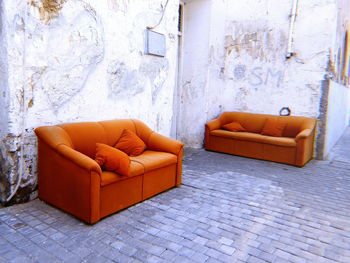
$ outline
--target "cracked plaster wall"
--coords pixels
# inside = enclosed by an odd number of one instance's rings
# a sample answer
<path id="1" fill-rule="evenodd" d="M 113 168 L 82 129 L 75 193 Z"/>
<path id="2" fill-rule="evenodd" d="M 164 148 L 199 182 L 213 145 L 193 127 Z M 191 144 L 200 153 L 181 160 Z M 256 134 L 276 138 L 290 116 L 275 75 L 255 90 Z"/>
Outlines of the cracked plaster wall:
<path id="1" fill-rule="evenodd" d="M 22 178 L 19 190 L 11 202 L 19 202 L 35 198 L 37 172 L 36 167 L 36 139 L 33 131 L 35 127 L 65 122 L 92 121 L 120 118 L 134 118 L 142 120 L 155 130 L 169 136 L 173 114 L 173 97 L 175 81 L 177 50 L 177 29 L 178 3 L 170 0 L 162 22 L 155 30 L 166 35 L 166 57 L 149 56 L 144 54 L 144 33 L 147 26 L 153 26 L 158 22 L 164 7 L 164 1 L 160 0 L 134 1 L 128 0 L 85 1 L 81 0 L 35 0 L 31 1 L 13 0 L 3 0 L 1 4 L 1 40 L 0 54 L 1 94 L 0 103 L 6 110 L 1 112 L 0 173 L 0 196 L 3 204 L 14 189 L 20 173 Z"/>
<path id="2" fill-rule="evenodd" d="M 191 123 L 191 130 L 187 127 L 183 128 L 181 134 L 189 145 L 200 147 L 203 143 L 205 122 L 214 118 L 224 111 L 241 111 L 272 114 L 278 114 L 280 109 L 285 106 L 290 107 L 293 115 L 300 115 L 318 118 L 321 112 L 320 105 L 323 92 L 323 81 L 328 74 L 328 65 L 336 28 L 337 5 L 336 0 L 299 1 L 293 36 L 293 42 L 294 56 L 286 60 L 292 0 L 286 1 L 271 0 L 259 1 L 198 0 L 188 2 L 184 12 L 191 13 L 191 5 L 211 5 L 211 14 L 207 16 L 208 24 L 203 26 L 209 28 L 199 43 L 206 43 L 207 49 L 203 64 L 206 74 L 204 81 L 198 81 L 193 73 L 193 78 L 189 72 L 196 72 L 188 66 L 182 83 L 181 98 L 182 107 L 190 105 L 195 101 L 192 107 L 186 111 L 181 111 L 183 123 Z M 188 57 L 186 61 L 191 61 L 195 57 L 194 50 L 186 43 L 188 36 L 185 29 L 184 37 L 185 41 L 184 50 L 193 57 Z M 185 17 L 185 27 L 191 28 L 196 22 Z M 204 88 L 206 94 L 201 94 L 194 101 L 192 94 L 196 94 Z M 196 105 L 205 105 L 205 110 L 195 110 Z M 200 120 L 193 125 L 189 120 Z M 188 117 L 190 110 L 193 116 Z"/>

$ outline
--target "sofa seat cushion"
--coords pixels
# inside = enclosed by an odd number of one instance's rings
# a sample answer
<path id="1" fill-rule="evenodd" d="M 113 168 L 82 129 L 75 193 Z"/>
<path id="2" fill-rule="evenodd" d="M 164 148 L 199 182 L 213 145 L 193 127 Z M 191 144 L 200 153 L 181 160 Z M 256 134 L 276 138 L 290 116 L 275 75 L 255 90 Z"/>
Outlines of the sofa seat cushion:
<path id="1" fill-rule="evenodd" d="M 131 157 L 129 158 L 133 161 L 131 162 L 137 162 L 143 165 L 145 170 L 145 173 L 153 170 L 173 164 L 177 163 L 177 157 L 176 155 L 164 152 L 153 151 L 151 150 L 147 150 L 142 153 L 142 154 L 135 157 Z"/>
<path id="2" fill-rule="evenodd" d="M 101 186 L 105 186 L 109 184 L 114 183 L 118 181 L 124 180 L 128 178 L 144 174 L 145 170 L 144 171 L 144 166 L 138 162 L 132 161 L 131 159 L 130 165 L 129 176 L 122 176 L 110 171 L 102 171 L 101 178 Z"/>
<path id="3" fill-rule="evenodd" d="M 282 137 L 275 137 L 263 135 L 255 133 L 245 132 L 233 132 L 222 130 L 214 130 L 209 133 L 214 136 L 230 138 L 240 140 L 250 141 L 254 142 L 267 143 L 269 144 L 282 146 L 289 147 L 296 147 L 296 142 L 294 138 Z"/>

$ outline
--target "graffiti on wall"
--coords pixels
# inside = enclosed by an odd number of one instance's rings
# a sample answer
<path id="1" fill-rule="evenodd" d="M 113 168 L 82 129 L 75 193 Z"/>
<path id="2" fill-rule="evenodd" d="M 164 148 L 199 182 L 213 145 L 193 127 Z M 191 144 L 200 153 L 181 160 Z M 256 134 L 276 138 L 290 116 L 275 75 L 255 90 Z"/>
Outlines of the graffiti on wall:
<path id="1" fill-rule="evenodd" d="M 252 86 L 256 88 L 260 86 L 280 87 L 283 80 L 283 71 L 274 69 L 271 67 L 264 67 L 260 66 L 249 68 L 246 65 L 240 64 L 234 66 L 233 71 L 233 79 L 237 81 L 246 81 Z"/>
<path id="2" fill-rule="evenodd" d="M 338 49 L 338 52 L 336 66 L 336 73 L 335 71 L 336 77 L 338 82 L 348 86 L 350 86 L 350 34 L 350 23 L 346 26 L 347 30 L 344 33 L 343 39 L 342 40 Z"/>

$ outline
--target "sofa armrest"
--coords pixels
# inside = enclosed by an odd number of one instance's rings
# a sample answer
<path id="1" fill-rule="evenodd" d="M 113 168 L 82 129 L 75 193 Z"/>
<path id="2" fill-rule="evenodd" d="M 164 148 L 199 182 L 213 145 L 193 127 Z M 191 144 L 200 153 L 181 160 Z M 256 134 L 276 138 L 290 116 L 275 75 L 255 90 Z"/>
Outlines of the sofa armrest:
<path id="1" fill-rule="evenodd" d="M 297 136 L 295 138 L 296 141 L 299 141 L 300 139 L 304 139 L 312 135 L 312 131 L 313 133 L 312 129 L 305 129 L 303 130 L 297 134 Z"/>
<path id="2" fill-rule="evenodd" d="M 313 156 L 314 144 L 314 129 L 304 129 L 298 134 L 297 135 L 295 139 L 297 144 L 296 152 L 296 165 L 301 167 L 305 165 Z"/>
<path id="3" fill-rule="evenodd" d="M 183 143 L 178 141 L 162 135 L 155 132 L 153 132 L 149 137 L 147 144 L 147 148 L 152 150 L 168 152 L 174 154 L 178 156 L 184 145 Z"/>
<path id="4" fill-rule="evenodd" d="M 176 177 L 175 185 L 178 186 L 181 184 L 182 180 L 182 166 L 183 148 L 184 144 L 181 142 L 170 138 L 159 134 L 155 132 L 152 132 L 150 136 L 147 144 L 147 148 L 151 150 L 162 151 L 166 152 L 171 153 L 177 156 L 177 160 Z"/>
<path id="5" fill-rule="evenodd" d="M 221 122 L 218 117 L 217 119 L 215 119 L 206 123 L 205 125 L 209 132 L 210 131 L 217 129 L 221 127 Z"/>
<path id="6" fill-rule="evenodd" d="M 57 152 L 64 157 L 68 159 L 76 165 L 88 171 L 93 171 L 99 174 L 103 173 L 102 172 L 101 168 L 96 161 L 85 155 L 65 145 L 61 144 L 56 147 Z"/>
<path id="7" fill-rule="evenodd" d="M 78 152 L 66 145 L 57 145 L 54 147 L 38 137 L 38 178 L 39 198 L 87 222 L 92 223 L 97 222 L 100 218 L 100 193 L 101 169 L 95 161 L 81 153 Z"/>

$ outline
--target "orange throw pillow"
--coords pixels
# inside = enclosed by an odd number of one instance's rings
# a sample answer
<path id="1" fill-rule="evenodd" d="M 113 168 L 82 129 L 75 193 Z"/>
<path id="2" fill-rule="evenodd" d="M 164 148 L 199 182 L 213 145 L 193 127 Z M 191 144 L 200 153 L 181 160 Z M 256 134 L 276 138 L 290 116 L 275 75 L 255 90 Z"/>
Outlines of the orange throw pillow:
<path id="1" fill-rule="evenodd" d="M 128 155 L 121 151 L 115 148 L 105 144 L 100 143 L 96 143 L 96 151 L 95 160 L 101 167 L 102 168 L 108 171 L 112 171 L 120 175 L 127 176 L 129 175 L 130 161 L 130 159 Z"/>
<path id="2" fill-rule="evenodd" d="M 231 123 L 223 125 L 222 127 L 223 129 L 235 132 L 245 132 L 246 130 L 240 123 L 236 122 L 231 122 Z"/>
<path id="3" fill-rule="evenodd" d="M 146 145 L 135 133 L 130 130 L 126 129 L 124 129 L 121 136 L 118 141 L 116 145 L 114 147 L 122 151 L 131 156 L 135 156 L 139 155 L 146 149 Z"/>
<path id="4" fill-rule="evenodd" d="M 267 119 L 261 132 L 261 134 L 271 136 L 278 137 L 282 137 L 283 131 L 287 124 L 276 119 Z"/>

